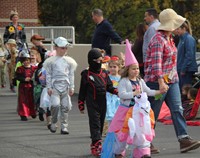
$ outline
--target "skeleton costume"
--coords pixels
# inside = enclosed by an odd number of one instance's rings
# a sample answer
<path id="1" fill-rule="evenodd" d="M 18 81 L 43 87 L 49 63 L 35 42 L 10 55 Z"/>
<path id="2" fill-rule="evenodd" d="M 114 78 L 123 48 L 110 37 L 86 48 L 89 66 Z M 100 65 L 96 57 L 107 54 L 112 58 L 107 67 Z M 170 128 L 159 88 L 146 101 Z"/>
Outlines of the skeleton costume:
<path id="1" fill-rule="evenodd" d="M 53 56 L 48 59 L 44 62 L 43 66 L 46 71 L 46 78 L 47 88 L 53 90 L 53 92 L 50 97 L 51 106 L 52 122 L 51 129 L 50 127 L 51 132 L 56 132 L 56 124 L 58 120 L 58 116 L 59 110 L 60 108 L 61 116 L 61 134 L 68 134 L 68 129 L 67 131 L 68 123 L 68 113 L 71 109 L 72 106 L 71 99 L 68 93 L 69 90 L 74 90 L 74 72 L 77 66 L 77 65 L 76 61 L 72 58 L 68 56 Z M 63 37 L 59 37 L 55 40 L 55 44 L 59 47 L 61 47 L 60 42 L 61 40 L 61 45 L 63 41 L 66 42 L 64 38 Z M 65 133 L 62 132 L 64 131 Z"/>

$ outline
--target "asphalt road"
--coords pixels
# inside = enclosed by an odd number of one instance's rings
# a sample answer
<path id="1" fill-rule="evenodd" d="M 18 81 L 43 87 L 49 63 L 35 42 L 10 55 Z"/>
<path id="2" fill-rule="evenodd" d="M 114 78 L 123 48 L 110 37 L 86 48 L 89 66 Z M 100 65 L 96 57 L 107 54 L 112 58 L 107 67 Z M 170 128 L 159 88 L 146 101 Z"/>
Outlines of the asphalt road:
<path id="1" fill-rule="evenodd" d="M 34 119 L 30 118 L 27 122 L 22 122 L 16 112 L 17 99 L 16 95 L 5 95 L 11 92 L 7 91 L 3 93 L 1 89 L 0 92 L 0 111 L 0 158 L 92 158 L 89 148 L 90 142 L 88 120 L 87 114 L 80 114 L 76 106 L 77 100 L 77 96 L 72 97 L 72 101 L 74 106 L 69 116 L 69 135 L 61 135 L 59 130 L 54 134 L 49 131 L 46 126 L 46 122 L 40 122 L 38 118 Z M 179 150 L 179 144 L 176 139 L 174 130 L 172 125 L 163 125 L 158 122 L 156 130 L 156 137 L 153 142 L 155 146 L 161 150 L 160 154 L 152 155 L 153 158 L 200 158 L 200 149 L 195 150 L 191 152 L 185 154 L 181 154 Z M 195 139 L 200 139 L 200 127 L 188 127 L 188 131 L 191 136 Z"/>

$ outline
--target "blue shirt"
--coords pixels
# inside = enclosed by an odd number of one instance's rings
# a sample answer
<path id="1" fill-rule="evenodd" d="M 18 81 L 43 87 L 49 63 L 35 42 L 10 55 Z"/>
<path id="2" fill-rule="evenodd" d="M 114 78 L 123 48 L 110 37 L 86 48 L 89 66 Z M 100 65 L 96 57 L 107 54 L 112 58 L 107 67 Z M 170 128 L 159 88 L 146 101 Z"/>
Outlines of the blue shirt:
<path id="1" fill-rule="evenodd" d="M 177 71 L 180 72 L 184 72 L 182 73 L 189 72 L 197 72 L 196 54 L 196 42 L 194 38 L 187 32 L 180 36 L 179 43 L 177 47 L 178 51 L 177 62 Z"/>

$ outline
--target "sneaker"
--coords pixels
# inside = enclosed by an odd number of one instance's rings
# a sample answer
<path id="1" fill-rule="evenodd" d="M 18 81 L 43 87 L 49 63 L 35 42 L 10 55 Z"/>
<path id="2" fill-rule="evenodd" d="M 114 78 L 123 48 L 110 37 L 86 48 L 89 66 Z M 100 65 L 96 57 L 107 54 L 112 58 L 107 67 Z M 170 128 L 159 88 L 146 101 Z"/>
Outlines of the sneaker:
<path id="1" fill-rule="evenodd" d="M 51 132 L 54 133 L 56 132 L 57 128 L 56 124 L 51 124 L 50 129 Z"/>
<path id="2" fill-rule="evenodd" d="M 50 131 L 51 124 L 48 124 L 47 127 Z"/>
<path id="3" fill-rule="evenodd" d="M 68 129 L 66 128 L 62 129 L 61 130 L 61 134 L 69 134 Z"/>
<path id="4" fill-rule="evenodd" d="M 38 116 L 35 115 L 30 116 L 34 119 Z"/>
<path id="5" fill-rule="evenodd" d="M 154 147 L 154 146 L 151 142 L 150 151 L 151 149 L 151 154 L 156 154 L 160 153 L 160 150 Z"/>
<path id="6" fill-rule="evenodd" d="M 102 145 L 101 140 L 98 140 L 97 142 L 93 144 L 93 142 L 90 147 L 91 147 L 91 154 L 94 156 L 100 156 L 101 155 Z"/>
<path id="7" fill-rule="evenodd" d="M 190 137 L 186 137 L 184 138 L 183 138 L 179 140 L 181 153 L 183 153 L 187 152 L 191 150 L 194 150 L 200 147 L 200 141 L 196 141 L 194 140 Z"/>
<path id="8" fill-rule="evenodd" d="M 21 117 L 21 121 L 27 121 L 28 120 L 26 116 L 19 116 Z"/>

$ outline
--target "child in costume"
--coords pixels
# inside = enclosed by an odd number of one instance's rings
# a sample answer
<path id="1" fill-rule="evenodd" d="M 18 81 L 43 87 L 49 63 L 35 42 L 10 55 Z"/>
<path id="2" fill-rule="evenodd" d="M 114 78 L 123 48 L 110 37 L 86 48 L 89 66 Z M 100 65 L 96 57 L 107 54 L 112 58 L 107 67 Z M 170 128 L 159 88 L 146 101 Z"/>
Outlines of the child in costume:
<path id="1" fill-rule="evenodd" d="M 81 80 L 78 99 L 78 103 L 79 109 L 81 113 L 84 113 L 84 106 L 86 100 L 87 109 L 89 118 L 89 122 L 91 139 L 91 144 L 90 146 L 91 150 L 91 154 L 95 156 L 99 156 L 101 152 L 101 148 L 102 134 L 103 128 L 106 112 L 106 91 L 107 91 L 113 94 L 117 94 L 117 89 L 113 87 L 112 83 L 110 79 L 106 70 L 102 69 L 102 61 L 103 59 L 102 54 L 99 50 L 99 49 L 94 48 L 89 51 L 88 56 L 88 60 L 89 68 L 85 70 L 82 71 L 81 76 Z"/>
<path id="2" fill-rule="evenodd" d="M 72 106 L 71 101 L 71 97 L 69 96 L 73 95 L 74 91 L 74 73 L 77 66 L 77 65 L 76 61 L 72 58 L 68 56 L 66 56 L 67 52 L 67 47 L 71 45 L 70 44 L 64 37 L 59 37 L 54 40 L 56 55 L 57 56 L 53 56 L 47 59 L 43 64 L 43 66 L 46 71 L 46 86 L 48 90 L 48 93 L 50 97 L 51 109 L 52 120 L 51 121 L 52 123 L 50 127 L 50 132 L 55 133 L 57 129 L 58 115 L 60 109 L 61 116 L 60 121 L 61 119 L 61 134 L 69 134 L 68 127 L 68 113 L 71 109 Z"/>
<path id="3" fill-rule="evenodd" d="M 39 111 L 39 117 L 40 121 L 44 121 L 44 119 L 43 115 L 46 114 L 47 128 L 50 129 L 51 123 L 51 119 L 50 102 L 50 97 L 47 92 L 46 83 L 46 71 L 43 66 L 42 62 L 41 61 L 40 66 L 36 71 L 36 75 L 35 79 L 37 84 L 37 87 L 41 87 L 41 91 L 38 96 L 39 96 L 37 102 L 39 104 L 39 108 L 38 113 Z M 45 58 L 46 58 L 57 55 L 55 50 L 53 51 L 48 51 L 45 56 Z"/>
<path id="4" fill-rule="evenodd" d="M 5 71 L 6 65 L 6 52 L 7 54 L 5 47 L 4 49 L 3 42 L 1 36 L 0 37 L 0 80 L 1 88 L 5 88 L 6 84 L 6 75 Z"/>
<path id="5" fill-rule="evenodd" d="M 34 72 L 37 68 L 38 67 L 32 66 L 30 64 L 30 55 L 26 53 L 22 53 L 20 57 L 21 58 L 22 66 L 18 67 L 15 74 L 17 80 L 20 81 L 18 91 L 18 106 L 17 110 L 19 115 L 20 115 L 22 121 L 27 121 L 27 117 L 30 116 L 33 118 L 36 118 L 36 109 L 34 104 L 33 89 L 33 81 L 32 79 Z"/>
<path id="6" fill-rule="evenodd" d="M 187 96 L 187 100 L 183 101 L 182 105 L 183 107 L 183 115 L 186 120 L 191 120 L 195 118 L 191 118 L 190 115 L 190 114 L 192 111 L 193 106 L 198 92 L 198 89 L 192 87 L 188 89 Z"/>
<path id="7" fill-rule="evenodd" d="M 8 51 L 7 62 L 8 73 L 10 85 L 10 90 L 13 92 L 15 92 L 15 88 L 12 81 L 14 77 L 15 73 L 16 61 L 17 56 L 18 58 L 18 53 L 16 41 L 13 39 L 9 39 L 6 44 L 6 47 Z"/>
<path id="8" fill-rule="evenodd" d="M 133 158 L 139 158 L 143 157 L 145 158 L 150 157 L 150 143 L 154 136 L 153 125 L 150 130 L 149 128 L 154 122 L 153 112 L 150 109 L 150 105 L 147 99 L 147 95 L 154 96 L 161 93 L 160 91 L 152 90 L 145 84 L 144 80 L 139 77 L 139 66 L 137 61 L 131 50 L 131 46 L 128 40 L 126 40 L 125 66 L 123 72 L 122 70 L 121 79 L 118 86 L 118 95 L 120 99 L 120 104 L 110 125 L 108 131 L 105 142 L 103 146 L 102 153 L 102 158 L 107 158 L 105 157 L 114 158 L 121 158 L 125 155 L 125 151 L 127 143 L 132 144 L 134 148 L 133 153 Z M 149 133 L 145 132 L 148 131 Z"/>
<path id="9" fill-rule="evenodd" d="M 117 88 L 118 84 L 119 84 L 120 76 L 119 72 L 121 68 L 121 64 L 119 60 L 119 57 L 117 56 L 111 56 L 110 61 L 109 60 L 108 65 L 109 77 L 112 82 L 114 87 Z M 108 122 L 108 126 L 109 126 L 115 114 L 120 103 L 120 100 L 118 96 L 116 95 L 110 94 L 112 93 L 107 92 L 106 95 L 107 103 L 106 120 Z M 107 134 L 107 129 L 106 132 Z"/>

